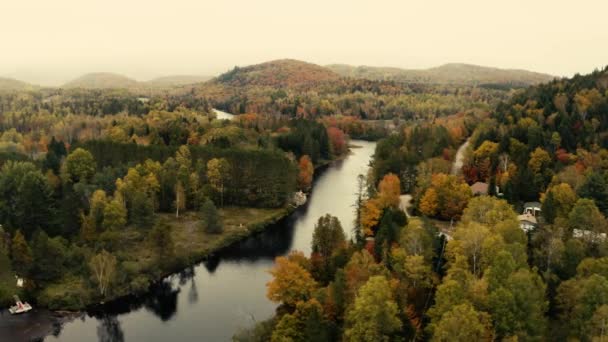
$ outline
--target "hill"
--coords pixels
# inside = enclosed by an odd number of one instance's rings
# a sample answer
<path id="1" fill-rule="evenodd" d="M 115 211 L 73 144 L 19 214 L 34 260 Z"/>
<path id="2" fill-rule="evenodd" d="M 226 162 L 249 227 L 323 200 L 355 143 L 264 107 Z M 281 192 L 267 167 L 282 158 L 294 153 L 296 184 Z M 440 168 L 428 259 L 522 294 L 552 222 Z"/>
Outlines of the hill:
<path id="1" fill-rule="evenodd" d="M 426 69 L 403 69 L 391 67 L 387 67 L 353 66 L 340 64 L 328 65 L 327 68 L 345 77 L 370 79 L 373 80 L 390 80 L 411 83 L 446 84 L 453 84 L 474 85 L 487 84 L 521 86 L 527 86 L 550 81 L 555 78 L 554 76 L 530 71 L 513 69 L 503 69 L 473 65 L 469 64 L 452 63 L 437 67 Z"/>
<path id="2" fill-rule="evenodd" d="M 318 65 L 300 61 L 288 59 L 282 59 L 244 67 L 236 67 L 232 70 L 217 77 L 214 82 L 235 87 L 246 86 L 295 87 L 293 86 L 308 85 L 322 82 L 339 80 L 341 78 L 338 74 L 328 69 Z"/>
<path id="3" fill-rule="evenodd" d="M 141 83 L 145 86 L 158 87 L 167 87 L 187 85 L 205 82 L 211 79 L 211 76 L 197 75 L 173 75 L 169 76 L 160 77 Z"/>
<path id="4" fill-rule="evenodd" d="M 0 90 L 24 90 L 36 88 L 36 86 L 34 86 L 28 83 L 18 80 L 12 78 L 8 78 L 0 77 Z"/>
<path id="5" fill-rule="evenodd" d="M 96 89 L 119 88 L 123 88 L 127 89 L 137 87 L 139 82 L 122 75 L 111 73 L 90 73 L 84 75 L 61 86 L 63 88 L 77 88 Z"/>

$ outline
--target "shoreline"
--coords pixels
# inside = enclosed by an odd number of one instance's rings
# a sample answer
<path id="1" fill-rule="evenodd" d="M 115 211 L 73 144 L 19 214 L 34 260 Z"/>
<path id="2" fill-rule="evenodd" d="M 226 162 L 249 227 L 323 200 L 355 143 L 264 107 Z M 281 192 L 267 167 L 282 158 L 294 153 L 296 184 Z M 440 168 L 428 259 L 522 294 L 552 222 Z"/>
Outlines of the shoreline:
<path id="1" fill-rule="evenodd" d="M 12 315 L 6 310 L 0 311 L 0 336 L 10 336 L 16 340 L 39 340 L 53 334 L 67 323 L 87 315 L 104 315 L 109 308 L 115 307 L 122 301 L 129 302 L 138 301 L 164 280 L 208 260 L 215 254 L 259 233 L 289 217 L 299 207 L 289 206 L 284 208 L 279 212 L 266 219 L 247 225 L 245 230 L 232 232 L 214 242 L 213 246 L 201 251 L 193 252 L 185 259 L 179 260 L 171 270 L 163 274 L 157 279 L 149 284 L 146 290 L 117 294 L 102 302 L 96 302 L 86 303 L 80 310 L 51 309 L 38 305 L 31 313 L 20 315 Z"/>

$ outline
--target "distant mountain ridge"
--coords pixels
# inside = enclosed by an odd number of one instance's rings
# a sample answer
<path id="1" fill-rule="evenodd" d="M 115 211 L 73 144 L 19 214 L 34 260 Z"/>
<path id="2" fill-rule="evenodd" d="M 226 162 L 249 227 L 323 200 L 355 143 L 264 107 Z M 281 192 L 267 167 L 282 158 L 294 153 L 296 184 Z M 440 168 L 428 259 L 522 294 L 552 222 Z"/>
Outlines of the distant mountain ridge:
<path id="1" fill-rule="evenodd" d="M 342 64 L 335 64 L 325 66 L 329 69 L 344 77 L 359 78 L 374 80 L 388 80 L 412 83 L 447 84 L 480 85 L 478 84 L 506 84 L 520 86 L 527 86 L 550 81 L 556 78 L 555 76 L 531 71 L 516 69 L 504 69 L 459 63 L 449 63 L 437 67 L 426 69 L 404 69 L 393 67 L 353 66 Z"/>
<path id="2" fill-rule="evenodd" d="M 97 73 L 89 73 L 81 76 L 59 87 L 68 89 L 73 88 L 96 89 L 124 88 L 127 89 L 160 88 L 178 86 L 200 83 L 204 82 L 212 78 L 208 76 L 188 75 L 172 75 L 160 77 L 147 81 L 141 82 L 131 78 L 119 74 L 106 72 L 99 72 Z"/>

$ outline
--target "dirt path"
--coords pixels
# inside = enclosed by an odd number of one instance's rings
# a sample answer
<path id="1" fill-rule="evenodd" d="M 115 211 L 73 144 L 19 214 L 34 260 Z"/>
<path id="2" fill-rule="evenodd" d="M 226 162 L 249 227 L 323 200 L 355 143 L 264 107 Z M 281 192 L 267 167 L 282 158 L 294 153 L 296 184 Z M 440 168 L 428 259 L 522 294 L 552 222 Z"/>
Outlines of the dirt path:
<path id="1" fill-rule="evenodd" d="M 464 154 L 469 145 L 470 141 L 470 137 L 458 148 L 451 172 L 452 175 L 458 175 L 461 173 L 463 164 L 464 162 Z"/>
<path id="2" fill-rule="evenodd" d="M 413 198 L 412 195 L 408 194 L 405 194 L 400 196 L 400 201 L 399 208 L 405 213 L 408 218 L 410 218 L 410 215 L 408 211 L 411 206 L 411 202 Z"/>

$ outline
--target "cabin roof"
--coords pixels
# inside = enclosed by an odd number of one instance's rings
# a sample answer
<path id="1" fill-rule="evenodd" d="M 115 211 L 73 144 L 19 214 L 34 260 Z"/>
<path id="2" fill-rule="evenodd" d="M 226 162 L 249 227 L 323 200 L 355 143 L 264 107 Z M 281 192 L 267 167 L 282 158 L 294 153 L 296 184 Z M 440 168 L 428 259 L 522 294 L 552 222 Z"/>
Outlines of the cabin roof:
<path id="1" fill-rule="evenodd" d="M 489 187 L 487 183 L 481 182 L 477 182 L 470 186 L 470 187 L 473 194 L 482 194 L 484 195 L 488 193 L 488 189 Z"/>

